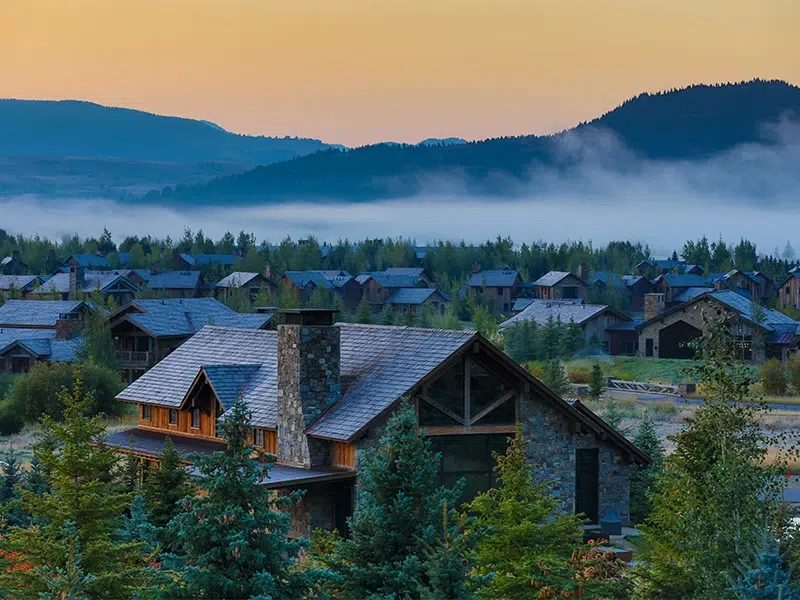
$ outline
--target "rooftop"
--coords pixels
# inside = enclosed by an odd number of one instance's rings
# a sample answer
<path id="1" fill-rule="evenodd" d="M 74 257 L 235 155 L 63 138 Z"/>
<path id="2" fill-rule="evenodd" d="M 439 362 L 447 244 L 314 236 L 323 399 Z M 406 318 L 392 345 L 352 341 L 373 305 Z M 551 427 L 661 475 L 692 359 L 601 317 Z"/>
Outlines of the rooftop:
<path id="1" fill-rule="evenodd" d="M 135 292 L 136 286 L 124 277 L 124 271 L 86 271 L 84 275 L 84 284 L 79 290 L 85 292 L 91 292 L 95 290 L 99 287 L 102 292 L 118 284 Z M 65 294 L 69 292 L 70 280 L 70 273 L 57 273 L 41 284 L 38 289 L 32 291 L 33 294 L 45 294 L 54 293 Z"/>
<path id="2" fill-rule="evenodd" d="M 197 254 L 181 253 L 180 256 L 188 265 L 201 267 L 212 265 L 233 266 L 239 258 L 236 254 Z"/>
<path id="3" fill-rule="evenodd" d="M 228 275 L 218 282 L 215 287 L 220 288 L 237 288 L 245 286 L 253 279 L 259 276 L 259 273 L 251 272 L 241 272 L 235 271 Z"/>
<path id="4" fill-rule="evenodd" d="M 573 274 L 569 272 L 555 271 L 550 271 L 541 277 L 537 280 L 533 282 L 533 286 L 539 286 L 550 287 L 560 282 L 564 279 Z"/>
<path id="5" fill-rule="evenodd" d="M 421 305 L 439 293 L 434 289 L 430 288 L 401 288 L 394 291 L 386 300 L 387 304 L 400 305 Z"/>
<path id="6" fill-rule="evenodd" d="M 27 352 L 41 360 L 47 360 L 59 362 L 74 362 L 83 344 L 83 336 L 77 335 L 67 340 L 57 340 L 55 329 L 2 328 L 0 329 L 0 354 L 4 353 L 15 345 L 19 345 Z"/>
<path id="7" fill-rule="evenodd" d="M 567 323 L 571 321 L 580 324 L 597 316 L 607 310 L 613 310 L 608 305 L 586 304 L 576 304 L 571 301 L 564 302 L 553 300 L 535 299 L 523 311 L 501 324 L 499 328 L 505 328 L 527 320 L 533 320 L 538 325 L 544 325 L 550 318 Z"/>
<path id="8" fill-rule="evenodd" d="M 39 277 L 35 275 L 0 275 L 0 290 L 8 291 L 13 288 L 21 290 L 31 287 L 39 280 Z"/>
<path id="9" fill-rule="evenodd" d="M 9 325 L 48 326 L 54 328 L 61 314 L 75 313 L 89 305 L 82 301 L 21 300 L 9 300 L 0 307 L 0 325 Z"/>
<path id="10" fill-rule="evenodd" d="M 515 269 L 503 269 L 499 270 L 487 270 L 472 274 L 469 281 L 469 287 L 475 287 L 487 286 L 490 287 L 513 287 L 519 278 L 519 272 Z"/>
<path id="11" fill-rule="evenodd" d="M 148 288 L 153 289 L 193 289 L 197 287 L 199 283 L 201 275 L 200 271 L 167 271 L 159 273 L 153 274 L 148 283 Z"/>
<path id="12" fill-rule="evenodd" d="M 79 265 L 88 268 L 97 268 L 110 269 L 111 265 L 106 257 L 93 254 L 72 254 L 65 262 L 66 265 L 70 259 L 74 259 Z"/>

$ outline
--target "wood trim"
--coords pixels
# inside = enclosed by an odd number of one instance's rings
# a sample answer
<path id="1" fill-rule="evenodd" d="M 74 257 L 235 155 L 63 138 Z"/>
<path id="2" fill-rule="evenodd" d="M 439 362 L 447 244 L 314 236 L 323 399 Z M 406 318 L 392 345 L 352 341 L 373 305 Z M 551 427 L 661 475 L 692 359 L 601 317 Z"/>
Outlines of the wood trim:
<path id="1" fill-rule="evenodd" d="M 459 435 L 484 434 L 509 433 L 513 435 L 516 431 L 516 425 L 479 425 L 475 426 L 464 426 L 466 427 L 450 426 L 422 427 L 418 428 L 427 436 Z"/>
<path id="2" fill-rule="evenodd" d="M 331 460 L 331 465 L 354 469 L 356 464 L 357 449 L 357 445 L 344 442 L 331 442 L 330 446 Z"/>
<path id="3" fill-rule="evenodd" d="M 482 418 L 497 408 L 508 400 L 517 393 L 513 388 L 501 396 L 496 399 L 482 410 L 470 421 L 470 425 L 473 425 Z M 515 413 L 515 417 L 519 417 Z"/>
<path id="4" fill-rule="evenodd" d="M 421 399 L 423 400 L 452 419 L 459 423 L 466 425 L 466 421 L 448 409 L 442 406 L 435 401 L 424 395 L 420 395 Z"/>
<path id="5" fill-rule="evenodd" d="M 463 361 L 463 374 L 464 380 L 463 384 L 464 388 L 464 407 L 463 412 L 464 416 L 463 423 L 471 423 L 471 361 L 469 355 L 465 355 Z"/>

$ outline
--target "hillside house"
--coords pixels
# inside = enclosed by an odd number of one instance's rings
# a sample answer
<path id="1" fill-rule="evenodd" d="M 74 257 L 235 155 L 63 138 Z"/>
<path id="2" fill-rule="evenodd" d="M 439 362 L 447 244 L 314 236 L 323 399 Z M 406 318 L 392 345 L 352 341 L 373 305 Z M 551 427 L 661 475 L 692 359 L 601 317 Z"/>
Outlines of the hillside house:
<path id="1" fill-rule="evenodd" d="M 69 266 L 69 273 L 58 273 L 43 281 L 39 287 L 30 292 L 30 297 L 44 297 L 57 298 L 63 300 L 76 300 L 87 296 L 99 290 L 104 298 L 113 297 L 117 304 L 123 304 L 132 300 L 139 287 L 119 271 L 90 271 L 81 266 Z"/>
<path id="2" fill-rule="evenodd" d="M 385 272 L 360 273 L 356 278 L 357 283 L 361 286 L 363 296 L 373 306 L 373 310 L 379 311 L 390 296 L 401 289 L 426 288 L 430 286 L 422 275 L 398 274 L 387 274 Z"/>
<path id="3" fill-rule="evenodd" d="M 593 296 L 603 297 L 611 288 L 623 295 L 628 305 L 628 310 L 633 313 L 641 313 L 644 309 L 644 296 L 653 291 L 653 283 L 645 277 L 634 275 L 621 275 L 608 271 L 597 271 L 588 283 Z"/>
<path id="4" fill-rule="evenodd" d="M 606 305 L 601 305 L 577 303 L 573 300 L 562 301 L 554 300 L 534 299 L 523 311 L 499 325 L 501 330 L 517 325 L 527 320 L 531 320 L 539 326 L 544 326 L 551 319 L 567 324 L 573 321 L 581 327 L 586 342 L 601 345 L 603 349 L 608 349 L 610 340 L 608 334 L 609 327 L 625 322 L 631 321 L 630 317 Z"/>
<path id="5" fill-rule="evenodd" d="M 88 303 L 81 301 L 58 301 L 8 300 L 0 309 L 0 373 L 20 373 L 29 371 L 36 363 L 44 361 L 67 362 L 74 361 L 83 343 L 82 332 L 87 314 L 93 309 Z"/>
<path id="6" fill-rule="evenodd" d="M 274 282 L 264 274 L 252 272 L 239 272 L 237 271 L 230 274 L 215 284 L 215 290 L 218 297 L 225 299 L 229 298 L 237 290 L 244 290 L 252 302 L 256 297 L 262 288 L 272 292 L 276 287 Z"/>
<path id="7" fill-rule="evenodd" d="M 230 270 L 240 258 L 234 254 L 198 254 L 182 253 L 175 251 L 173 258 L 175 270 L 181 271 L 188 270 L 199 270 L 205 267 L 215 266 L 225 270 Z"/>
<path id="8" fill-rule="evenodd" d="M 317 270 L 313 271 L 286 271 L 282 277 L 281 284 L 283 290 L 294 290 L 298 302 L 305 304 L 317 289 L 321 289 L 340 298 L 346 310 L 354 311 L 361 299 L 362 295 L 361 285 L 351 274 L 344 270 Z"/>
<path id="9" fill-rule="evenodd" d="M 234 311 L 214 298 L 198 298 L 176 299 L 136 300 L 120 308 L 108 317 L 119 364 L 127 381 L 133 381 L 206 325 L 212 324 L 243 329 L 263 329 L 268 327 L 271 321 L 271 314 L 243 314 Z"/>
<path id="10" fill-rule="evenodd" d="M 778 306 L 783 309 L 788 308 L 792 308 L 796 310 L 800 310 L 800 271 L 796 271 L 792 273 L 780 284 L 778 292 Z"/>
<path id="11" fill-rule="evenodd" d="M 483 271 L 476 265 L 467 285 L 466 292 L 472 295 L 483 295 L 484 299 L 494 299 L 496 311 L 506 314 L 510 312 L 518 295 L 518 288 L 523 282 L 518 270 L 514 269 L 487 270 Z"/>
<path id="12" fill-rule="evenodd" d="M 0 298 L 5 299 L 13 298 L 14 299 L 20 299 L 26 297 L 41 284 L 41 277 L 34 275 L 0 275 Z"/>
<path id="13" fill-rule="evenodd" d="M 682 260 L 674 260 L 668 259 L 664 260 L 652 259 L 648 259 L 638 263 L 635 268 L 639 275 L 643 276 L 649 279 L 654 279 L 660 275 L 665 275 L 670 273 L 675 274 L 703 275 L 704 271 L 703 267 L 699 265 L 689 264 Z"/>
<path id="14" fill-rule="evenodd" d="M 557 300 L 566 299 L 582 299 L 585 303 L 588 299 L 589 286 L 587 282 L 571 272 L 551 271 L 533 282 L 535 297 L 539 299 Z"/>
<path id="15" fill-rule="evenodd" d="M 764 317 L 763 322 L 759 321 L 754 302 L 738 293 L 728 290 L 712 290 L 662 312 L 657 311 L 657 294 L 647 298 L 653 301 L 653 308 L 648 307 L 645 314 L 645 321 L 637 326 L 639 337 L 639 351 L 647 357 L 664 358 L 693 358 L 694 349 L 686 345 L 706 332 L 702 312 L 719 308 L 730 317 L 731 333 L 737 341 L 737 352 L 742 352 L 738 357 L 745 361 L 760 362 L 767 358 L 776 358 L 786 361 L 800 346 L 799 323 L 778 311 L 760 307 Z"/>
<path id="16" fill-rule="evenodd" d="M 445 308 L 448 301 L 446 297 L 440 292 L 432 288 L 404 288 L 396 290 L 386 301 L 386 304 L 389 304 L 395 312 L 402 313 L 410 312 L 416 316 L 423 310 L 424 306 L 429 304 L 433 306 L 436 312 L 441 315 L 444 314 Z"/>
<path id="17" fill-rule="evenodd" d="M 768 303 L 774 294 L 775 288 L 774 281 L 762 273 L 756 271 L 746 272 L 735 269 L 722 275 L 715 274 L 711 281 L 714 289 L 721 290 L 729 290 L 734 291 L 746 297 L 764 304 Z"/>
<path id="18" fill-rule="evenodd" d="M 29 272 L 29 268 L 27 264 L 23 263 L 21 259 L 21 255 L 19 250 L 12 250 L 12 253 L 0 260 L 0 275 L 22 275 Z"/>
<path id="19" fill-rule="evenodd" d="M 117 396 L 121 401 L 139 405 L 139 426 L 106 438 L 123 453 L 132 451 L 144 461 L 154 461 L 168 434 L 180 451 L 212 452 L 221 448 L 217 425 L 240 394 L 252 412 L 253 442 L 278 459 L 263 484 L 279 491 L 306 490 L 301 502 L 291 510 L 294 531 L 306 535 L 315 527 L 346 531 L 346 520 L 353 512 L 360 449 L 377 444 L 385 422 L 404 396 L 410 399 L 417 411 L 419 423 L 442 456 L 440 480 L 445 485 L 466 477 L 466 501 L 495 482 L 493 450 L 502 451 L 518 422 L 522 424 L 531 464 L 539 465 L 537 475 L 551 485 L 564 510 L 584 513 L 595 524 L 608 509 L 618 510 L 624 523 L 629 520 L 629 466 L 647 463 L 648 457 L 579 402 L 566 402 L 476 332 L 333 323 L 333 311 L 285 310 L 285 322 L 275 332 L 206 327 Z"/>
<path id="20" fill-rule="evenodd" d="M 156 294 L 168 298 L 195 298 L 201 296 L 205 288 L 205 282 L 201 272 L 196 271 L 166 271 L 153 274 L 147 284 L 147 288 Z"/>

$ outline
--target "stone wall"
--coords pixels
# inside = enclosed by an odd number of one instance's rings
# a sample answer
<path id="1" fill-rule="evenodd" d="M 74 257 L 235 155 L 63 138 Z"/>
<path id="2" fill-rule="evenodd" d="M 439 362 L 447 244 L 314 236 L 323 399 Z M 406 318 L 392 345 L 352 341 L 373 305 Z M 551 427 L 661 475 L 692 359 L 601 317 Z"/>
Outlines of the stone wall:
<path id="1" fill-rule="evenodd" d="M 308 439 L 304 432 L 325 410 L 339 399 L 341 394 L 340 377 L 340 345 L 339 328 L 334 326 L 281 325 L 278 328 L 278 456 L 280 460 L 309 467 L 329 463 L 328 441 Z"/>
<path id="2" fill-rule="evenodd" d="M 630 517 L 630 501 L 629 466 L 625 463 L 621 454 L 616 448 L 598 439 L 592 434 L 570 433 L 568 420 L 552 406 L 525 393 L 521 406 L 521 419 L 523 426 L 523 435 L 528 442 L 527 447 L 529 460 L 539 482 L 550 483 L 552 492 L 560 501 L 564 512 L 575 512 L 576 472 L 576 449 L 599 448 L 599 517 L 603 516 L 606 510 L 615 509 L 619 511 L 623 524 L 628 524 Z"/>

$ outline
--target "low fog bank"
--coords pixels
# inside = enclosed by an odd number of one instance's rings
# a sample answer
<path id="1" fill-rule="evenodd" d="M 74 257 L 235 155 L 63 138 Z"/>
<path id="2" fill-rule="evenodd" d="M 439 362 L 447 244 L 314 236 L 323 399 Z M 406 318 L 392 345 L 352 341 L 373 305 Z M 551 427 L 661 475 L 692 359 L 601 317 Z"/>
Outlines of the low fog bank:
<path id="1" fill-rule="evenodd" d="M 531 168 L 529 184 L 519 185 L 512 200 L 466 194 L 457 181 L 422 181 L 424 192 L 405 199 L 367 203 L 332 202 L 323 204 L 296 202 L 277 205 L 191 209 L 117 202 L 109 199 L 57 200 L 27 196 L 0 200 L 1 227 L 10 232 L 58 238 L 67 234 L 98 235 L 106 226 L 119 242 L 128 234 L 179 238 L 186 226 L 217 239 L 225 232 L 253 231 L 259 241 L 277 242 L 288 235 L 295 239 L 314 234 L 320 241 L 357 240 L 369 237 L 408 237 L 420 245 L 437 240 L 462 240 L 476 244 L 499 235 L 512 237 L 517 243 L 542 240 L 552 242 L 580 239 L 602 245 L 615 239 L 648 242 L 656 256 L 671 253 L 687 240 L 705 236 L 735 241 L 747 236 L 766 254 L 796 237 L 800 231 L 800 124 L 786 121 L 763 127 L 764 144 L 749 144 L 705 160 L 664 162 L 636 158 L 613 135 L 592 129 L 565 136 L 559 141 L 560 168 Z"/>

